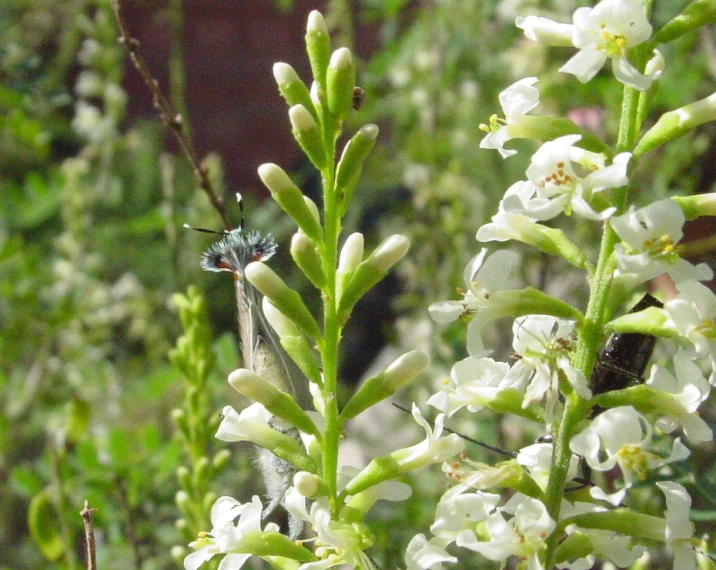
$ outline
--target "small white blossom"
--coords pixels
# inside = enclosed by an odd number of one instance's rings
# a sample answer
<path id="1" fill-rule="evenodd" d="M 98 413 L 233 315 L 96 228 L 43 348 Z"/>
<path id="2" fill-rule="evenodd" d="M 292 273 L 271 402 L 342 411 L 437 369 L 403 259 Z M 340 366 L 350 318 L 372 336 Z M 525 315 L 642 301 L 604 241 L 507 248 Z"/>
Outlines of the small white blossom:
<path id="1" fill-rule="evenodd" d="M 666 502 L 666 529 L 665 536 L 667 545 L 674 554 L 673 570 L 696 570 L 696 556 L 691 544 L 694 528 L 689 519 L 689 513 L 691 505 L 691 499 L 684 487 L 676 483 L 667 481 L 656 483 L 664 494 Z"/>
<path id="2" fill-rule="evenodd" d="M 231 442 L 248 441 L 256 443 L 262 440 L 262 436 L 267 435 L 275 435 L 276 432 L 270 427 L 269 422 L 272 416 L 264 406 L 258 403 L 254 403 L 246 408 L 239 414 L 230 406 L 225 406 L 222 410 L 222 420 L 219 426 L 216 436 L 219 440 Z"/>
<path id="3" fill-rule="evenodd" d="M 481 335 L 482 326 L 500 311 L 499 296 L 495 294 L 504 289 L 518 260 L 517 254 L 511 251 L 504 250 L 498 251 L 488 257 L 487 249 L 483 248 L 480 253 L 469 262 L 464 272 L 464 278 L 468 289 L 462 301 L 445 301 L 432 304 L 429 308 L 430 316 L 438 323 L 448 323 L 459 318 L 473 318 L 468 325 L 467 340 L 468 352 L 474 356 L 485 356 L 485 350 L 482 344 Z"/>
<path id="4" fill-rule="evenodd" d="M 556 212 L 563 211 L 569 215 L 573 211 L 577 214 L 588 219 L 602 221 L 610 217 L 616 209 L 607 206 L 605 190 L 622 186 L 627 183 L 627 166 L 631 157 L 631 153 L 621 153 L 615 157 L 611 166 L 605 166 L 603 156 L 573 146 L 581 139 L 581 135 L 566 135 L 546 143 L 536 151 L 526 172 L 528 179 L 535 185 L 535 197 L 529 200 L 523 210 L 512 210 L 538 220 L 547 220 L 555 216 Z M 577 168 L 586 171 L 584 177 L 577 173 Z M 596 211 L 593 205 L 597 205 L 600 209 Z"/>
<path id="5" fill-rule="evenodd" d="M 365 524 L 355 523 L 349 523 L 333 520 L 329 503 L 327 497 L 320 497 L 311 503 L 310 510 L 306 505 L 306 498 L 299 493 L 295 488 L 291 488 L 286 494 L 285 501 L 286 508 L 296 519 L 309 522 L 317 537 L 315 554 L 321 560 L 301 565 L 300 570 L 319 570 L 345 564 L 355 567 L 371 568 L 370 560 L 364 551 L 373 545 L 374 538 Z"/>
<path id="6" fill-rule="evenodd" d="M 673 359 L 674 363 L 675 375 L 659 365 L 653 365 L 649 377 L 646 382 L 647 386 L 666 392 L 672 396 L 670 405 L 668 417 L 660 419 L 657 424 L 662 431 L 669 434 L 680 424 L 685 436 L 695 443 L 699 443 L 713 440 L 713 434 L 709 426 L 698 414 L 699 405 L 708 398 L 711 386 L 704 377 L 699 367 L 680 351 L 675 354 Z"/>
<path id="7" fill-rule="evenodd" d="M 712 362 L 716 356 L 716 324 L 713 320 L 716 316 L 716 296 L 708 287 L 696 281 L 685 281 L 675 285 L 680 294 L 665 303 L 664 309 L 668 314 L 672 324 L 682 337 L 693 345 L 693 355 L 697 358 L 710 358 Z"/>
<path id="8" fill-rule="evenodd" d="M 490 540 L 480 540 L 473 530 L 465 530 L 459 534 L 456 541 L 457 545 L 478 552 L 490 560 L 505 561 L 511 556 L 517 556 L 526 561 L 525 567 L 530 570 L 542 570 L 543 566 L 539 559 L 540 553 L 545 549 L 545 539 L 552 533 L 556 526 L 555 522 L 549 516 L 545 506 L 541 501 L 517 493 L 504 506 L 485 520 L 485 529 L 490 536 Z M 504 515 L 514 515 L 507 519 Z"/>
<path id="9" fill-rule="evenodd" d="M 552 467 L 553 445 L 550 443 L 537 443 L 521 449 L 516 458 L 517 462 L 524 467 L 529 473 L 531 477 L 540 487 L 544 491 L 547 487 Z M 570 480 L 577 476 L 577 472 L 579 464 L 579 458 L 575 455 L 571 456 L 567 479 Z"/>
<path id="10" fill-rule="evenodd" d="M 584 457 L 590 467 L 598 471 L 608 471 L 618 464 L 624 477 L 624 488 L 609 496 L 597 487 L 593 487 L 590 492 L 595 499 L 606 500 L 615 505 L 620 503 L 626 492 L 632 485 L 635 477 L 641 479 L 645 478 L 647 471 L 688 457 L 690 452 L 679 439 L 675 440 L 670 457 L 664 458 L 645 449 L 650 445 L 653 435 L 653 429 L 644 416 L 629 406 L 624 406 L 606 410 L 595 418 L 588 427 L 574 437 L 570 443 L 571 451 Z"/>
<path id="11" fill-rule="evenodd" d="M 446 546 L 445 541 L 437 537 L 427 540 L 424 534 L 417 534 L 410 542 L 407 548 L 405 558 L 407 566 L 407 570 L 444 570 L 443 562 L 457 563 L 458 559 L 445 551 Z"/>
<path id="12" fill-rule="evenodd" d="M 695 266 L 680 257 L 678 243 L 683 235 L 682 229 L 685 219 L 683 211 L 673 200 L 663 199 L 640 209 L 631 206 L 627 214 L 612 217 L 610 223 L 617 234 L 624 243 L 616 246 L 618 273 L 632 273 L 638 276 L 639 281 L 644 282 L 666 272 L 675 282 L 690 280 L 710 280 L 713 276 L 711 269 L 704 263 Z"/>
<path id="13" fill-rule="evenodd" d="M 559 372 L 563 372 L 564 376 L 581 396 L 587 399 L 591 397 L 584 375 L 572 366 L 569 359 L 571 338 L 576 322 L 547 315 L 528 315 L 515 319 L 513 327 L 513 349 L 520 358 L 511 368 L 508 376 L 510 381 L 519 385 L 526 384 L 523 408 L 546 397 L 547 401 L 548 416 L 553 413 L 558 394 Z"/>
<path id="14" fill-rule="evenodd" d="M 581 50 L 559 70 L 575 75 L 584 84 L 594 77 L 608 59 L 612 59 L 612 67 L 615 77 L 621 82 L 643 92 L 649 88 L 654 78 L 643 75 L 629 62 L 626 56 L 627 50 L 648 40 L 651 35 L 652 28 L 647 18 L 645 5 L 637 0 L 604 0 L 592 8 L 578 8 L 573 15 L 573 45 Z"/>
<path id="15" fill-rule="evenodd" d="M 198 539 L 189 545 L 197 551 L 188 555 L 184 560 L 184 569 L 189 570 L 194 570 L 217 554 L 226 554 L 219 565 L 219 570 L 239 570 L 252 555 L 242 551 L 242 540 L 249 535 L 265 532 L 278 532 L 279 528 L 275 523 L 269 523 L 262 532 L 261 525 L 262 503 L 258 497 L 254 496 L 251 502 L 243 504 L 230 497 L 223 496 L 216 500 L 211 510 L 212 531 L 208 533 L 201 533 Z M 233 523 L 238 516 L 238 523 Z"/>
<path id="16" fill-rule="evenodd" d="M 480 148 L 489 149 L 497 149 L 503 158 L 515 155 L 517 151 L 504 149 L 504 143 L 515 137 L 519 130 L 520 119 L 539 104 L 539 91 L 533 85 L 539 80 L 535 77 L 529 77 L 517 81 L 499 94 L 499 99 L 504 115 L 504 119 L 499 119 L 496 114 L 491 117 L 489 126 L 481 124 L 481 129 L 489 132 L 480 143 Z"/>
<path id="17" fill-rule="evenodd" d="M 488 357 L 479 358 L 469 357 L 458 362 L 452 367 L 449 378 L 441 391 L 428 398 L 427 403 L 450 416 L 463 407 L 467 406 L 470 412 L 475 412 L 487 405 L 498 396 L 501 391 L 509 388 L 524 389 L 524 385 L 520 386 L 506 380 L 509 367 L 508 363 L 498 362 Z"/>

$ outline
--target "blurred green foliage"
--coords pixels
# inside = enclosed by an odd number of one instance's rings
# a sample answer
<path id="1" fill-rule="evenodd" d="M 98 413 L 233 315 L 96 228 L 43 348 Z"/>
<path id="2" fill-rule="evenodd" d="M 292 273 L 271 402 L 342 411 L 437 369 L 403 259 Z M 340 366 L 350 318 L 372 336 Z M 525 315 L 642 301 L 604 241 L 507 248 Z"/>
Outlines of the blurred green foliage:
<path id="1" fill-rule="evenodd" d="M 200 413 L 207 417 L 236 395 L 226 392 L 226 373 L 239 363 L 232 337 L 221 337 L 213 347 L 217 362 L 199 382 L 170 364 L 167 354 L 180 333 L 179 318 L 168 299 L 191 284 L 204 288 L 197 261 L 205 238 L 177 230 L 186 219 L 196 226 L 216 224 L 183 159 L 163 153 L 164 128 L 156 122 L 125 125 L 124 58 L 107 0 L 4 0 L 0 6 L 0 489 L 0 568 L 82 568 L 82 522 L 78 513 L 86 498 L 94 508 L 100 568 L 168 568 L 198 523 L 177 529 L 180 511 L 175 502 L 179 489 L 191 489 L 176 479 L 177 467 L 187 465 L 193 474 L 203 458 L 195 446 L 206 445 L 206 434 L 194 442 L 177 436 L 171 418 L 173 409 L 191 410 L 191 384 L 202 389 Z M 453 297 L 467 262 L 478 250 L 474 232 L 490 217 L 507 185 L 520 178 L 525 165 L 479 149 L 479 124 L 497 111 L 497 93 L 519 77 L 540 74 L 541 113 L 593 112 L 611 117 L 620 94 L 613 81 L 597 79 L 584 87 L 557 71 L 563 54 L 524 41 L 512 21 L 527 9 L 567 22 L 573 2 L 449 0 L 417 3 L 365 0 L 349 10 L 349 2 L 332 0 L 325 15 L 346 42 L 360 41 L 354 30 L 364 24 L 378 30 L 379 47 L 362 65 L 358 80 L 368 96 L 359 121 L 381 124 L 380 140 L 357 191 L 352 225 L 375 236 L 401 232 L 414 242 L 408 260 L 400 265 L 402 294 L 394 303 L 401 320 L 393 333 L 396 344 L 427 348 L 437 357 L 430 378 L 437 383 L 464 345 L 456 328 L 438 337 L 427 320 L 427 303 Z M 408 539 L 427 528 L 443 482 L 433 471 L 413 481 L 414 499 L 376 514 L 377 559 L 384 569 L 399 566 Z M 654 154 L 641 169 L 645 200 L 676 192 L 691 194 L 704 178 L 699 156 L 709 151 L 714 129 L 707 127 Z M 664 111 L 709 94 L 708 44 L 695 34 L 668 46 L 666 61 L 689 61 L 689 65 L 668 65 L 656 105 Z M 250 484 L 250 455 L 233 453 L 231 475 L 219 474 L 225 460 L 195 492 L 198 503 L 206 492 L 234 493 Z M 541 258 L 526 258 L 522 279 L 538 287 L 564 267 L 544 267 Z M 473 435 L 499 444 L 499 431 L 493 419 L 485 417 L 485 426 L 460 426 Z M 564 273 L 554 294 L 578 302 L 579 287 Z M 659 3 L 655 18 L 666 22 L 686 1 Z M 196 314 L 203 341 L 194 348 L 205 351 L 212 335 Z M 265 210 L 255 210 L 251 226 L 260 228 L 268 216 Z M 410 396 L 421 402 L 433 388 L 425 385 Z M 214 156 L 209 162 L 220 186 L 220 160 Z M 217 303 L 231 303 L 231 289 L 225 286 Z M 617 127 L 608 121 L 601 126 L 608 141 Z"/>

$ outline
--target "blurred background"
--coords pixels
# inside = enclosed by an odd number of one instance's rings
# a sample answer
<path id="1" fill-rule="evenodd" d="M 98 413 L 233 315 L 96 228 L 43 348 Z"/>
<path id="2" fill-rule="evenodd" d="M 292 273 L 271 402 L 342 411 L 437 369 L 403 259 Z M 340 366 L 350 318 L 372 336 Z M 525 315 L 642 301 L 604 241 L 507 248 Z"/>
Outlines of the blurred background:
<path id="1" fill-rule="evenodd" d="M 205 297 L 206 311 L 197 313 L 213 358 L 201 395 L 205 412 L 215 418 L 224 404 L 245 405 L 227 385 L 225 376 L 239 365 L 232 284 L 229 276 L 203 273 L 197 260 L 213 238 L 182 229 L 183 223 L 220 230 L 222 226 L 168 129 L 160 122 L 148 90 L 116 39 L 119 32 L 108 0 L 3 0 L 0 7 L 0 508 L 0 568 L 84 568 L 82 522 L 77 514 L 86 498 L 96 508 L 100 568 L 173 568 L 172 552 L 210 524 L 190 525 L 175 498 L 186 485 L 176 473 L 182 463 L 197 465 L 176 427 L 176 413 L 193 393 L 170 352 L 183 332 L 172 295 L 193 286 Z M 366 233 L 367 250 L 391 233 L 402 233 L 413 241 L 408 257 L 360 304 L 346 330 L 341 373 L 345 398 L 372 366 L 379 369 L 404 350 L 421 347 L 432 355 L 432 367 L 401 399 L 422 402 L 435 391 L 455 361 L 464 357 L 464 325 L 437 329 L 426 316 L 429 303 L 456 297 L 466 263 L 480 250 L 474 232 L 493 214 L 506 187 L 524 177 L 525 156 L 502 160 L 497 153 L 479 150 L 480 124 L 499 111 L 496 94 L 520 77 L 539 75 L 540 114 L 565 115 L 613 143 L 616 134 L 621 88 L 605 73 L 585 86 L 557 70 L 568 53 L 526 41 L 514 26 L 515 15 L 536 14 L 567 22 L 578 3 L 568 0 L 332 0 L 325 2 L 302 0 L 122 0 L 126 22 L 159 85 L 181 115 L 234 224 L 240 223 L 234 193 L 244 195 L 247 228 L 272 232 L 281 247 L 271 266 L 307 297 L 319 301 L 286 253 L 294 227 L 269 197 L 255 172 L 260 164 L 273 161 L 289 172 L 305 193 L 318 201 L 319 181 L 292 138 L 286 108 L 272 77 L 273 62 L 286 61 L 307 81 L 310 75 L 303 40 L 307 15 L 314 8 L 324 13 L 336 47 L 351 47 L 358 63 L 358 83 L 366 92 L 366 104 L 351 116 L 347 136 L 369 121 L 382 129 L 343 228 Z M 670 195 L 712 192 L 716 181 L 716 139 L 712 123 L 645 157 L 636 173 L 639 205 Z M 684 37 L 663 49 L 667 64 L 651 117 L 712 93 L 716 75 L 716 43 L 712 29 Z M 411 534 L 428 531 L 434 504 L 446 485 L 437 467 L 409 480 L 415 491 L 412 500 L 375 510 L 376 558 L 383 568 L 398 567 Z M 587 290 L 583 276 L 513 243 L 522 256 L 520 280 L 584 308 Z M 355 451 L 355 463 L 377 453 L 375 429 L 389 450 L 423 437 L 400 413 L 387 407 L 348 435 L 368 444 Z M 454 418 L 453 428 L 511 449 L 542 434 L 514 420 L 504 429 L 491 413 Z M 233 444 L 229 463 L 209 481 L 212 492 L 247 499 L 257 491 L 250 448 Z M 714 510 L 712 448 L 696 449 L 685 468 L 696 479 L 695 507 Z M 713 248 L 702 241 L 715 232 L 709 219 L 689 225 L 686 239 L 695 242 L 690 260 L 713 264 Z M 591 224 L 569 219 L 568 231 L 595 259 L 598 246 Z M 666 23 L 687 1 L 657 2 L 653 22 Z M 511 354 L 508 331 L 497 327 L 488 341 L 500 357 Z M 209 457 L 228 446 L 211 438 L 204 453 Z M 464 567 L 488 569 L 491 565 L 472 559 Z M 470 458 L 494 461 L 471 448 Z M 532 143 L 517 140 L 515 148 L 531 149 Z"/>

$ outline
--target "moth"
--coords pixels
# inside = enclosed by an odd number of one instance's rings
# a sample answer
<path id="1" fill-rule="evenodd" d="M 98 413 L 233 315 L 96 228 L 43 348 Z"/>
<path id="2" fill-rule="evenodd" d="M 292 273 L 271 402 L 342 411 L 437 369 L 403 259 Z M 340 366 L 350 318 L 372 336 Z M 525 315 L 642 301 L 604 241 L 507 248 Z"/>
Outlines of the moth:
<path id="1" fill-rule="evenodd" d="M 245 279 L 244 270 L 249 263 L 256 261 L 266 261 L 274 255 L 277 246 L 273 236 L 255 231 L 243 232 L 243 219 L 238 228 L 224 234 L 220 240 L 209 247 L 202 255 L 200 265 L 204 270 L 215 272 L 226 271 L 232 273 L 234 279 L 241 351 L 244 368 L 251 370 L 276 388 L 291 395 L 304 409 L 309 409 L 311 400 L 308 379 L 281 346 L 279 338 L 265 317 L 262 308 L 262 295 Z M 283 501 L 283 497 L 291 484 L 295 469 L 292 465 L 274 455 L 266 449 L 259 449 L 257 462 L 262 472 L 269 502 L 262 515 L 266 519 Z M 273 417 L 270 424 L 273 429 L 301 441 L 298 430 L 279 418 Z M 289 515 L 289 536 L 293 539 L 299 538 L 303 529 L 303 523 Z M 215 232 L 196 228 L 200 231 Z"/>

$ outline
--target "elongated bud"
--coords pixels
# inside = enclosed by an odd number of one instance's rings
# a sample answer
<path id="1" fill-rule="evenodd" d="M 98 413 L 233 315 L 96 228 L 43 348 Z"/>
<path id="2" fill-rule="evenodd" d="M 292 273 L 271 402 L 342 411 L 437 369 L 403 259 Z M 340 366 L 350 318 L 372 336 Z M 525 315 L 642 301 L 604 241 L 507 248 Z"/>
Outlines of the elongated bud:
<path id="1" fill-rule="evenodd" d="M 281 313 L 293 321 L 305 333 L 314 338 L 318 338 L 320 333 L 317 323 L 303 302 L 299 294 L 288 287 L 277 274 L 262 262 L 252 262 L 245 269 L 245 276 L 252 285 L 272 302 Z"/>
<path id="2" fill-rule="evenodd" d="M 338 273 L 345 274 L 352 273 L 358 266 L 363 259 L 364 251 L 364 235 L 356 231 L 347 238 L 340 254 L 338 269 Z"/>
<path id="3" fill-rule="evenodd" d="M 313 117 L 306 109 L 303 105 L 298 104 L 289 109 L 289 117 L 293 128 L 292 132 L 295 138 L 311 162 L 320 170 L 325 166 L 326 162 L 325 150 L 318 125 Z"/>
<path id="4" fill-rule="evenodd" d="M 312 100 L 307 86 L 299 77 L 295 71 L 289 64 L 279 62 L 273 65 L 273 73 L 281 94 L 284 98 L 290 107 L 299 104 L 303 105 L 311 114 L 317 122 L 318 116 Z"/>
<path id="5" fill-rule="evenodd" d="M 312 421 L 291 396 L 277 388 L 250 370 L 244 369 L 237 369 L 230 374 L 228 380 L 231 386 L 238 392 L 252 400 L 261 404 L 273 415 L 282 419 L 306 433 L 317 435 L 318 430 Z"/>
<path id="6" fill-rule="evenodd" d="M 392 395 L 400 388 L 413 379 L 427 367 L 430 359 L 422 352 L 417 350 L 408 353 L 397 359 L 380 374 L 367 380 L 351 398 L 342 411 L 340 416 L 344 420 L 351 419 L 375 404 Z"/>
<path id="7" fill-rule="evenodd" d="M 304 195 L 303 199 L 312 215 L 318 224 L 320 225 L 320 216 L 318 208 L 313 200 L 308 197 Z"/>
<path id="8" fill-rule="evenodd" d="M 351 199 L 354 190 L 358 182 L 365 161 L 375 144 L 379 130 L 376 125 L 370 124 L 362 126 L 346 145 L 336 170 L 336 190 L 342 214 L 346 211 L 347 206 Z"/>
<path id="9" fill-rule="evenodd" d="M 355 304 L 362 296 L 385 276 L 391 267 L 407 253 L 410 243 L 408 239 L 399 235 L 393 235 L 386 240 L 364 261 L 358 265 L 345 288 L 340 299 L 338 313 L 341 319 L 346 319 Z"/>
<path id="10" fill-rule="evenodd" d="M 308 206 L 300 189 L 295 186 L 287 174 L 278 166 L 271 163 L 260 165 L 258 172 L 259 176 L 274 198 L 284 211 L 291 216 L 301 230 L 308 236 L 319 243 L 322 241 L 322 230 Z"/>
<path id="11" fill-rule="evenodd" d="M 647 131 L 637 145 L 634 151 L 634 156 L 637 157 L 671 140 L 681 137 L 703 123 L 716 120 L 716 92 L 705 98 L 672 111 L 663 114 L 652 128 Z"/>
<path id="12" fill-rule="evenodd" d="M 708 193 L 689 196 L 675 196 L 671 198 L 681 207 L 687 220 L 692 220 L 699 217 L 706 216 L 716 216 L 716 193 Z"/>
<path id="13" fill-rule="evenodd" d="M 262 301 L 262 306 L 265 317 L 278 336 L 282 346 L 310 381 L 320 384 L 321 378 L 320 370 L 316 361 L 316 354 L 309 344 L 304 334 L 300 332 L 295 323 L 286 317 L 272 304 L 268 298 L 264 297 Z"/>
<path id="14" fill-rule="evenodd" d="M 314 10 L 308 15 L 307 32 L 305 38 L 307 51 L 314 79 L 318 84 L 321 91 L 325 92 L 326 86 L 326 74 L 332 50 L 330 37 L 329 37 L 325 21 L 322 15 L 319 11 Z"/>
<path id="15" fill-rule="evenodd" d="M 327 96 L 328 108 L 333 117 L 340 120 L 346 117 L 352 108 L 353 91 L 355 86 L 356 72 L 351 53 L 349 49 L 344 47 L 338 49 L 332 54 L 327 71 Z"/>
<path id="16" fill-rule="evenodd" d="M 313 241 L 300 231 L 293 235 L 290 252 L 295 262 L 316 288 L 321 289 L 325 286 L 326 280 L 322 265 L 322 261 Z"/>

